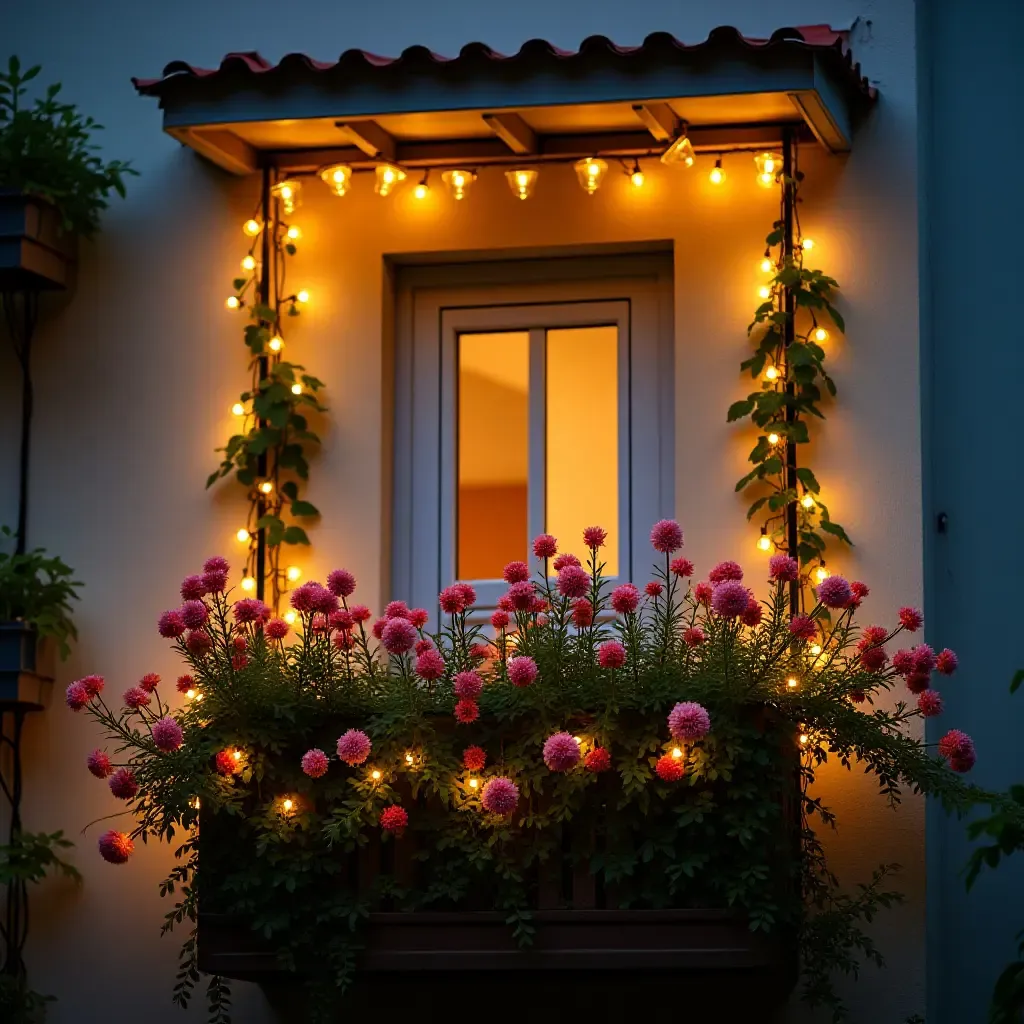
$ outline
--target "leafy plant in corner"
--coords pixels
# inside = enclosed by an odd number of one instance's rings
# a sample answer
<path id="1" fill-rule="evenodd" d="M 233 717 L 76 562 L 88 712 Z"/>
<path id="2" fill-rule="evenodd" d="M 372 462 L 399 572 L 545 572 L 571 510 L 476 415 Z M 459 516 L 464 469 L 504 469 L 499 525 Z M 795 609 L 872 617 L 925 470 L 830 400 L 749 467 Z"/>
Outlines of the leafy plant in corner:
<path id="1" fill-rule="evenodd" d="M 30 104 L 27 99 L 27 84 L 37 77 L 41 69 L 37 65 L 23 71 L 17 56 L 10 56 L 6 71 L 0 70 L 0 187 L 38 196 L 52 203 L 61 214 L 64 229 L 88 237 L 98 230 L 101 212 L 107 207 L 109 194 L 125 195 L 124 176 L 137 173 L 126 161 L 104 161 L 97 155 L 99 148 L 91 137 L 103 127 L 90 117 L 83 117 L 75 105 L 61 102 L 58 98 L 61 88 L 59 82 L 48 86 L 43 95 Z"/>
<path id="2" fill-rule="evenodd" d="M 45 549 L 38 548 L 22 554 L 0 551 L 0 622 L 22 622 L 35 630 L 39 638 L 52 638 L 57 643 L 62 658 L 66 658 L 70 652 L 69 640 L 77 636 L 72 619 L 71 600 L 79 598 L 75 590 L 83 585 L 73 578 L 73 570 L 57 556 L 47 556 Z M 0 538 L 13 544 L 15 534 L 7 527 L 1 527 Z"/>

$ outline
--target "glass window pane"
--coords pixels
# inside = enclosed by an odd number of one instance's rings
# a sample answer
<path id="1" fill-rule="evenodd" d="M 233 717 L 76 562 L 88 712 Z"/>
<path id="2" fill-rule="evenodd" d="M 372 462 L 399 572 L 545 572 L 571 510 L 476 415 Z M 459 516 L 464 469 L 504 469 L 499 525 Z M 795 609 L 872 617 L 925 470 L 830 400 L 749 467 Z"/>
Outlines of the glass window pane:
<path id="1" fill-rule="evenodd" d="M 460 334 L 458 348 L 458 457 L 457 574 L 460 579 L 500 579 L 503 567 L 508 561 L 525 558 L 528 548 L 528 446 L 529 332 Z"/>
<path id="2" fill-rule="evenodd" d="M 618 328 L 611 326 L 547 330 L 546 354 L 546 529 L 558 539 L 560 551 L 575 553 L 585 565 L 587 552 L 581 535 L 590 524 L 605 527 L 609 537 L 602 551 L 608 576 L 619 572 L 618 413 Z"/>

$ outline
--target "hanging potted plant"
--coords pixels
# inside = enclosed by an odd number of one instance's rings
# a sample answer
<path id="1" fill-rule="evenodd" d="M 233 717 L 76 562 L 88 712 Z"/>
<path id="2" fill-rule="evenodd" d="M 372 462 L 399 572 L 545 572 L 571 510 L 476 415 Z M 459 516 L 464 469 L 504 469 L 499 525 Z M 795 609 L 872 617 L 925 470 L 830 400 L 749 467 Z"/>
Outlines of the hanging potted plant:
<path id="1" fill-rule="evenodd" d="M 103 126 L 80 114 L 74 105 L 58 101 L 60 83 L 51 84 L 33 104 L 28 101 L 26 84 L 39 75 L 39 65 L 22 71 L 18 57 L 10 57 L 6 71 L 0 71 L 0 279 L 6 290 L 60 289 L 67 286 L 79 236 L 90 237 L 98 230 L 100 215 L 112 191 L 124 196 L 124 176 L 136 173 L 125 161 L 102 162 L 91 136 Z"/>
<path id="2" fill-rule="evenodd" d="M 70 652 L 69 641 L 77 636 L 71 616 L 71 599 L 77 599 L 76 589 L 82 585 L 73 579 L 73 570 L 58 557 L 48 556 L 42 548 L 23 553 L 0 551 L 0 705 L 12 702 L 42 704 L 40 688 L 53 677 L 50 667 L 55 652 L 64 660 Z M 8 527 L 1 527 L 0 538 L 13 544 L 14 534 Z"/>

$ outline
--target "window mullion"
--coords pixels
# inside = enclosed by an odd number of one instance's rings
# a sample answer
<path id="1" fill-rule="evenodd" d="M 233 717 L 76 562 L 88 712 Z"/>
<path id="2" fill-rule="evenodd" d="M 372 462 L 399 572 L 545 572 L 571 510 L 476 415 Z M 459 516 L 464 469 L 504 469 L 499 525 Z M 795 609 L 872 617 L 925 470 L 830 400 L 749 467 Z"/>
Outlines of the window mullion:
<path id="1" fill-rule="evenodd" d="M 534 328 L 529 331 L 529 422 L 528 449 L 528 518 L 529 536 L 526 540 L 528 552 L 530 538 L 545 532 L 546 508 L 546 462 L 547 458 L 546 423 L 546 328 Z"/>

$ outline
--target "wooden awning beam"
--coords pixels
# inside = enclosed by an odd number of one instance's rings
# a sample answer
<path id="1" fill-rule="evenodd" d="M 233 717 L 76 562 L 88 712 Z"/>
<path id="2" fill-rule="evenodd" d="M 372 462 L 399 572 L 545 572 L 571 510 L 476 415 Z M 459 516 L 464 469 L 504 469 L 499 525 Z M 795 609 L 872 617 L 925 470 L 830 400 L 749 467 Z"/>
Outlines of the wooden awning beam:
<path id="1" fill-rule="evenodd" d="M 512 153 L 519 155 L 536 154 L 539 148 L 537 135 L 521 116 L 513 112 L 500 113 L 502 114 L 486 113 L 482 114 L 482 118 L 488 126 L 506 145 Z"/>

